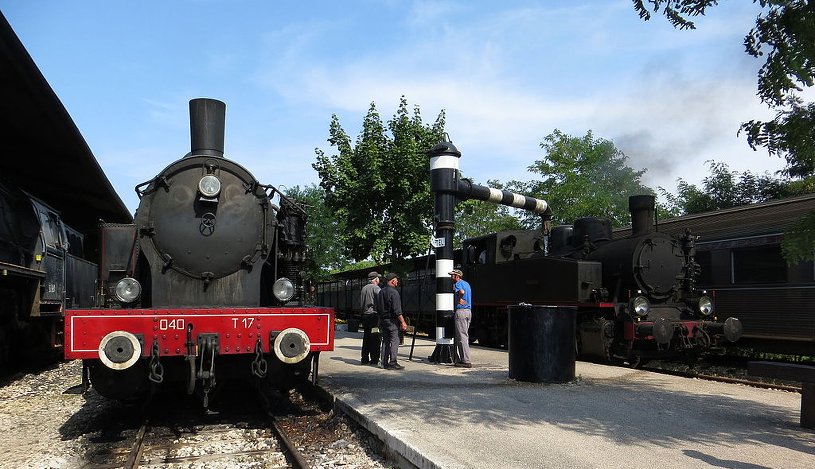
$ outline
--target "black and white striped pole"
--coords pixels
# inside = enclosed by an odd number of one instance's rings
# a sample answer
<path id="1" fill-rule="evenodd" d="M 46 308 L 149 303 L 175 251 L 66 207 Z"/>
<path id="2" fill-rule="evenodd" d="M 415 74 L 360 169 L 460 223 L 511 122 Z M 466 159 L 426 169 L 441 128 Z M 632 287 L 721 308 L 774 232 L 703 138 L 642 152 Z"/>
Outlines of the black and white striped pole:
<path id="1" fill-rule="evenodd" d="M 477 185 L 466 179 L 459 179 L 459 163 L 461 154 L 446 134 L 444 139 L 427 152 L 430 158 L 430 187 L 434 197 L 434 235 L 433 242 L 436 258 L 435 270 L 436 274 L 436 346 L 429 360 L 436 363 L 452 363 L 455 358 L 453 333 L 454 297 L 451 280 L 448 273 L 454 269 L 453 248 L 453 238 L 455 230 L 455 205 L 458 200 L 477 199 L 527 210 L 543 215 L 544 232 L 548 235 L 548 227 L 551 216 L 551 210 L 545 201 L 502 190 Z"/>
<path id="2" fill-rule="evenodd" d="M 432 243 L 435 248 L 436 298 L 436 346 L 429 360 L 436 363 L 450 363 L 454 361 L 453 333 L 451 329 L 454 312 L 454 294 L 449 273 L 454 268 L 453 249 L 453 238 L 455 227 L 454 214 L 456 199 L 460 153 L 448 138 L 434 146 L 428 153 L 430 157 L 430 187 L 434 197 L 434 238 Z"/>

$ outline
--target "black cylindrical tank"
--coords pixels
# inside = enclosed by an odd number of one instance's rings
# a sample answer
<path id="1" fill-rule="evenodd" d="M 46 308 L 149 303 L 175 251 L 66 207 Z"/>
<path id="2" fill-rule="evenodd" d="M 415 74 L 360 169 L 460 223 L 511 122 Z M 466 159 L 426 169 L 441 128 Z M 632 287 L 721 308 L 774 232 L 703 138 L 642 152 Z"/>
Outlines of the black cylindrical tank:
<path id="1" fill-rule="evenodd" d="M 571 242 L 571 238 L 574 230 L 572 225 L 560 225 L 552 228 L 551 227 L 549 243 L 549 251 L 552 253 L 557 253 L 569 246 Z"/>
<path id="2" fill-rule="evenodd" d="M 575 349 L 576 319 L 576 309 L 572 307 L 527 305 L 509 306 L 508 352 L 509 358 L 509 378 L 529 382 L 566 382 L 574 379 L 576 354 Z"/>
<path id="3" fill-rule="evenodd" d="M 586 217 L 575 220 L 574 227 L 574 231 L 572 235 L 572 246 L 578 248 L 583 246 L 586 236 L 591 243 L 596 243 L 600 241 L 606 241 L 612 239 L 612 231 L 611 220 L 604 218 Z"/>

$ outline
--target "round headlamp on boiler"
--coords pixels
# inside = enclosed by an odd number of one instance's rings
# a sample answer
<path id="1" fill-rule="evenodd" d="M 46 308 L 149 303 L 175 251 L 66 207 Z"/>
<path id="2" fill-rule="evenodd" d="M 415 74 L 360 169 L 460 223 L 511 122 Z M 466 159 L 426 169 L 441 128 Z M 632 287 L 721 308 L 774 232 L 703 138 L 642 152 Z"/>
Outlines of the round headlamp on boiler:
<path id="1" fill-rule="evenodd" d="M 218 177 L 212 174 L 206 174 L 199 180 L 198 187 L 199 192 L 205 197 L 209 198 L 213 198 L 217 197 L 221 190 L 221 182 Z"/>

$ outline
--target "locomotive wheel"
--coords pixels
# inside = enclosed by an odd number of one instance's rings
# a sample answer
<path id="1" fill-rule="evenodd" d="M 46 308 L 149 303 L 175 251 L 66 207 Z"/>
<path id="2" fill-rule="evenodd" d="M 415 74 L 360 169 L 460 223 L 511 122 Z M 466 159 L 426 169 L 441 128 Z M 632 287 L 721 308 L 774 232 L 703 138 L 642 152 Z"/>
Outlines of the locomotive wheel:
<path id="1" fill-rule="evenodd" d="M 87 364 L 89 371 L 90 382 L 99 394 L 110 399 L 114 399 L 126 402 L 136 402 L 146 397 L 148 387 L 146 360 L 140 360 L 132 366 L 124 370 L 112 370 L 97 360 L 84 360 L 82 364 Z"/>

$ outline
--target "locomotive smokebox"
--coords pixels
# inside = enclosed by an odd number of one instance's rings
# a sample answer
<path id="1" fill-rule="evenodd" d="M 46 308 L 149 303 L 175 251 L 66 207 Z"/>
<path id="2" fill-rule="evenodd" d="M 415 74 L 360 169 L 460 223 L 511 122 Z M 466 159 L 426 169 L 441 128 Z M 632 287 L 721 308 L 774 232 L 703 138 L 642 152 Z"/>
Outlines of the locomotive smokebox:
<path id="1" fill-rule="evenodd" d="M 653 232 L 655 221 L 655 197 L 651 195 L 638 195 L 629 197 L 629 209 L 631 214 L 632 224 L 632 237 L 635 237 Z"/>
<path id="2" fill-rule="evenodd" d="M 191 149 L 190 155 L 206 155 L 218 157 L 224 157 L 225 112 L 226 104 L 218 100 L 206 98 L 198 98 L 189 101 L 190 115 Z"/>

